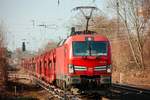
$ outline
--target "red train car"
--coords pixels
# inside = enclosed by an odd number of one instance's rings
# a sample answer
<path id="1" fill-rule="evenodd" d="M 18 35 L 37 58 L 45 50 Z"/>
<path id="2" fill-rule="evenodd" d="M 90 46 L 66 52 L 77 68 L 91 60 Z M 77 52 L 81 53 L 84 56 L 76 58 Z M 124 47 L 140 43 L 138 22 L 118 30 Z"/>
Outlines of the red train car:
<path id="1" fill-rule="evenodd" d="M 100 35 L 88 33 L 89 34 L 84 34 L 84 32 L 76 32 L 75 34 L 60 42 L 58 47 L 51 50 L 50 51 L 38 56 L 34 57 L 33 61 L 32 59 L 33 68 L 32 68 L 26 63 L 30 63 L 27 61 L 23 61 L 23 63 L 24 67 L 28 69 L 32 69 L 32 71 L 36 73 L 36 77 L 37 77 L 50 83 L 55 83 L 58 87 L 77 85 L 90 85 L 92 84 L 100 86 L 103 85 L 110 85 L 111 83 L 111 52 L 109 40 L 105 37 Z"/>

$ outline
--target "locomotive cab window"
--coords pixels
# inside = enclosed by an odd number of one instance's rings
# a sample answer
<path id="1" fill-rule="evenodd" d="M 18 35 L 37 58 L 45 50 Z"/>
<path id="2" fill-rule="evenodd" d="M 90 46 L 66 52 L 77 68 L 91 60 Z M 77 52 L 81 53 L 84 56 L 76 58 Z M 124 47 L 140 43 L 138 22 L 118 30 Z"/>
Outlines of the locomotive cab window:
<path id="1" fill-rule="evenodd" d="M 72 45 L 73 49 L 73 55 L 76 56 L 100 56 L 102 55 L 106 56 L 107 55 L 108 47 L 108 42 L 96 41 L 77 41 L 73 42 L 73 47 Z"/>

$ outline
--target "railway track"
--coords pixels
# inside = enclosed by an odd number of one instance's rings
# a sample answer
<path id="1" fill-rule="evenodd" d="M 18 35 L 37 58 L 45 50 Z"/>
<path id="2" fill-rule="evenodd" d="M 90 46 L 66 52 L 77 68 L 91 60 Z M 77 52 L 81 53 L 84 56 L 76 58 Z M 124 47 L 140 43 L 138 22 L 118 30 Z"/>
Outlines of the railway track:
<path id="1" fill-rule="evenodd" d="M 146 89 L 144 89 L 137 87 L 129 85 L 120 84 L 116 84 L 114 82 L 110 88 L 111 97 L 115 96 L 119 98 L 119 100 L 134 100 L 132 99 L 137 100 L 150 100 L 150 90 Z"/>
<path id="2" fill-rule="evenodd" d="M 96 97 L 100 95 L 95 94 L 95 91 L 90 93 L 88 92 L 89 93 L 85 92 L 83 94 L 83 92 L 76 94 L 75 92 L 75 95 L 72 91 L 74 90 L 70 91 L 66 90 L 63 90 L 55 86 L 45 82 L 45 81 L 42 80 L 37 78 L 37 77 L 32 76 L 28 74 L 29 75 L 24 75 L 13 73 L 10 72 L 8 76 L 9 78 L 14 79 L 24 79 L 31 80 L 39 86 L 41 87 L 51 94 L 51 96 L 47 98 L 49 98 L 49 100 L 52 100 L 52 98 L 57 98 L 61 100 L 89 100 L 88 98 L 94 98 L 94 99 L 90 99 L 91 100 L 95 100 L 95 99 L 95 98 L 96 98 L 98 98 Z M 101 99 L 97 99 L 96 100 L 99 100 Z"/>
<path id="3" fill-rule="evenodd" d="M 115 84 L 113 83 L 111 87 L 107 90 L 104 91 L 100 90 L 84 90 L 79 93 L 80 94 L 75 94 L 70 91 L 64 90 L 61 89 L 53 85 L 51 85 L 42 80 L 35 77 L 33 76 L 27 75 L 11 74 L 13 73 L 9 74 L 9 78 L 15 78 L 26 79 L 30 80 L 35 81 L 36 84 L 43 88 L 51 94 L 53 95 L 49 97 L 48 96 L 49 100 L 52 100 L 52 98 L 57 98 L 61 100 L 89 100 L 90 97 L 90 100 L 104 100 L 101 98 L 107 98 L 109 100 L 140 100 L 150 100 L 150 90 L 146 89 L 142 89 L 137 87 L 126 85 L 119 84 Z"/>
<path id="4" fill-rule="evenodd" d="M 49 97 L 48 96 L 49 100 L 52 100 L 52 98 L 57 98 L 61 100 L 89 100 L 90 97 L 90 100 L 101 100 L 98 98 L 100 98 L 99 94 L 95 93 L 97 92 L 88 93 L 90 92 L 86 93 L 85 92 L 83 93 L 84 92 L 77 93 L 71 92 L 74 90 L 70 91 L 66 90 L 68 89 L 63 90 L 53 85 L 51 85 L 35 77 L 33 77 L 33 80 L 36 80 L 36 82 L 34 82 L 43 88 L 51 94 L 53 95 Z"/>
<path id="5" fill-rule="evenodd" d="M 62 100 L 81 100 L 78 96 L 73 94 L 69 91 L 65 90 L 63 90 L 53 85 L 51 85 L 42 80 L 39 79 L 33 76 L 33 79 L 35 82 L 37 84 L 53 95 L 54 96 L 49 97 L 49 100 L 52 100 L 50 99 L 54 97 L 59 99 Z"/>
<path id="6" fill-rule="evenodd" d="M 137 93 L 141 93 L 145 94 L 150 95 L 150 90 L 148 89 L 139 88 L 135 86 L 131 85 L 133 86 L 129 85 L 117 84 L 113 83 L 112 86 L 114 88 L 126 90 L 132 92 Z"/>

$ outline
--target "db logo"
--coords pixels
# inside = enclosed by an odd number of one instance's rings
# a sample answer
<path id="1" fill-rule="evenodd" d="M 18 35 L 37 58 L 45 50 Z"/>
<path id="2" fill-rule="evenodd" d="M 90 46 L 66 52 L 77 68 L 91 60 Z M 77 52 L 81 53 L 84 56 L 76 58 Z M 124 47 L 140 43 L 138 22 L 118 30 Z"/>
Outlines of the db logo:
<path id="1" fill-rule="evenodd" d="M 89 68 L 89 70 L 93 70 L 93 68 Z"/>

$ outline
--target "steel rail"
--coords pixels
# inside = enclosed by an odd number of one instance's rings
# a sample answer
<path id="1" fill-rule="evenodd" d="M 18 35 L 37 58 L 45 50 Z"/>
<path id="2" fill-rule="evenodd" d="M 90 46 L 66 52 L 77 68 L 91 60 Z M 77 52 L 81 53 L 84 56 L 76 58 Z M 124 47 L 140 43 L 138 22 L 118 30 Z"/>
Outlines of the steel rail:
<path id="1" fill-rule="evenodd" d="M 122 84 L 113 83 L 111 87 L 110 88 L 110 94 L 112 94 L 110 97 L 113 97 L 114 94 L 114 97 L 117 97 L 118 95 L 119 100 L 121 99 L 122 100 L 134 100 L 132 99 L 139 100 L 150 100 L 150 90 L 149 89 L 145 89 L 137 87 L 132 85 Z"/>
<path id="2" fill-rule="evenodd" d="M 61 100 L 81 100 L 80 97 L 79 98 L 76 94 L 72 94 L 71 91 L 61 90 L 63 89 L 58 88 L 55 86 L 51 84 L 45 82 L 45 81 L 34 76 L 29 74 L 26 75 L 13 73 L 9 72 L 8 76 L 10 79 L 14 79 L 12 78 L 17 79 L 23 79 L 32 80 L 32 82 L 34 82 L 39 86 L 43 88 L 45 90 L 51 94 L 52 94 L 51 98 L 54 97 L 55 97 Z"/>
<path id="3" fill-rule="evenodd" d="M 44 89 L 50 93 L 55 97 L 60 99 L 61 100 L 82 100 L 80 98 L 72 94 L 68 91 L 62 90 L 59 88 L 58 88 L 55 86 L 45 82 L 45 81 L 42 80 L 36 77 L 32 76 L 34 81 L 35 79 L 36 81 L 36 83 Z"/>
<path id="4" fill-rule="evenodd" d="M 150 90 L 149 89 L 145 89 L 134 86 L 122 84 L 118 84 L 114 83 L 112 85 L 113 88 L 125 90 L 132 92 L 141 93 L 150 95 Z"/>

